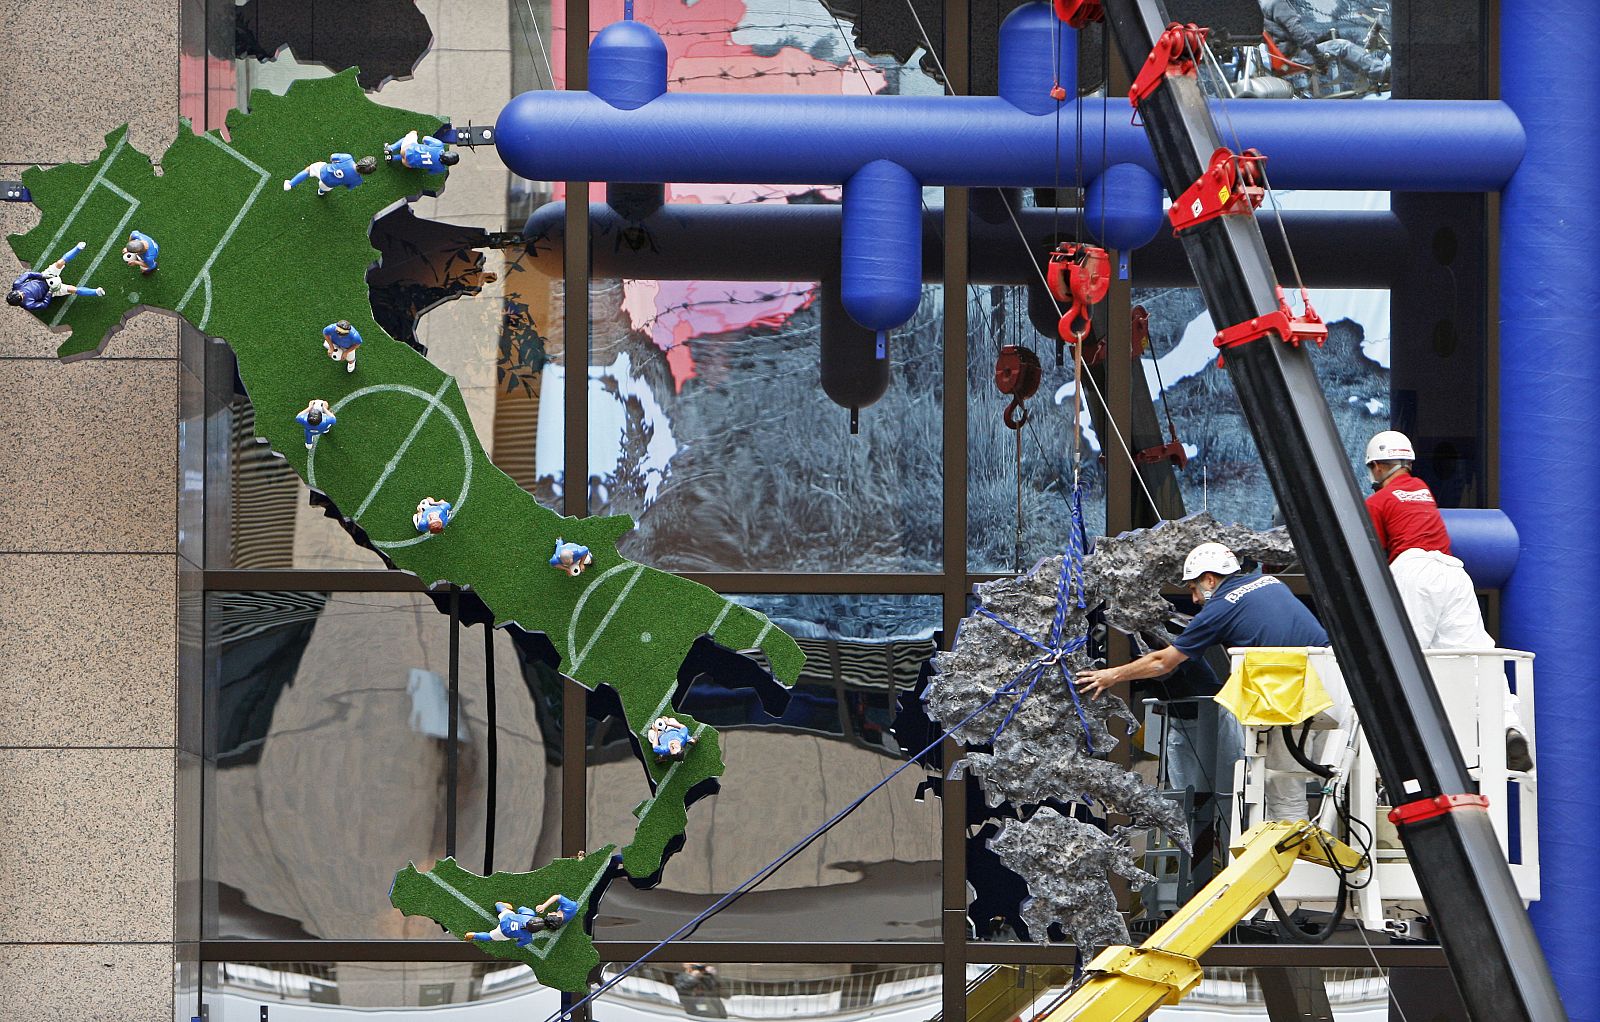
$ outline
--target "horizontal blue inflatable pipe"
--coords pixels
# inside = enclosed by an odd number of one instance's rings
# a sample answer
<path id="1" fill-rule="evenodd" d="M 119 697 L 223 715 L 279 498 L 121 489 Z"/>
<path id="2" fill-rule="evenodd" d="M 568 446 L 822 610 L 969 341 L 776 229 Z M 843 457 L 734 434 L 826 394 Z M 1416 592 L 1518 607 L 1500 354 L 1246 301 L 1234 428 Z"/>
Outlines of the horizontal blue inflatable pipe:
<path id="1" fill-rule="evenodd" d="M 926 186 L 1049 187 L 1061 175 L 1074 178 L 1076 108 L 1064 103 L 1059 137 L 1056 116 L 1028 114 L 1000 97 L 848 96 L 667 93 L 634 110 L 621 110 L 586 92 L 533 91 L 516 97 L 502 110 L 496 125 L 496 147 L 509 169 L 531 180 L 841 184 L 873 160 L 890 159 Z M 1269 177 L 1276 187 L 1364 190 L 1485 191 L 1500 189 L 1523 158 L 1524 134 L 1518 118 L 1500 101 L 1428 101 L 1330 102 L 1235 100 L 1215 112 L 1226 134 L 1230 117 L 1244 145 L 1266 153 Z M 1101 100 L 1083 100 L 1083 178 L 1094 178 L 1108 166 L 1124 162 L 1155 172 L 1144 130 L 1130 124 L 1130 107 L 1115 97 L 1106 106 L 1103 140 Z"/>
<path id="2" fill-rule="evenodd" d="M 1477 588 L 1492 589 L 1502 587 L 1510 577 L 1518 561 L 1520 540 L 1516 528 L 1504 511 L 1497 509 L 1458 508 L 1441 510 L 1449 535 L 1453 554 L 1464 562 L 1465 567 Z"/>

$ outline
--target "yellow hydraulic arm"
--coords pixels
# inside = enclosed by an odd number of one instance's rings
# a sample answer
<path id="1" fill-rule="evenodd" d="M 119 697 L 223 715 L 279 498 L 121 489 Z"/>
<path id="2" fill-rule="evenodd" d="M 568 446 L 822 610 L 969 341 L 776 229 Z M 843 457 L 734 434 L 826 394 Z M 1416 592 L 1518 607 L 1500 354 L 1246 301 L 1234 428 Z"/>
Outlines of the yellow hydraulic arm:
<path id="1" fill-rule="evenodd" d="M 1203 977 L 1198 957 L 1229 932 L 1287 876 L 1296 861 L 1302 859 L 1345 870 L 1365 867 L 1363 856 L 1306 821 L 1269 821 L 1252 828 L 1233 847 L 1233 861 L 1140 947 L 1116 946 L 1105 949 L 1087 965 L 1085 982 L 1068 999 L 1037 1022 L 1140 1022 L 1161 1005 L 1177 1004 Z"/>

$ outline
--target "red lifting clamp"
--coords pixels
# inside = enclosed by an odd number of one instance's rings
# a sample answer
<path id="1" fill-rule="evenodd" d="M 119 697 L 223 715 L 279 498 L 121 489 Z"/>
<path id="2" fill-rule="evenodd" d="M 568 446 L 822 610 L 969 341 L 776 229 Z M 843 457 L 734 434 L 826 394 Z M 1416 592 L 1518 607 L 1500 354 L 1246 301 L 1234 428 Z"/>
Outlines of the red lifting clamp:
<path id="1" fill-rule="evenodd" d="M 1209 28 L 1203 28 L 1191 23 L 1186 25 L 1173 21 L 1156 41 L 1144 64 L 1134 79 L 1129 91 L 1130 104 L 1135 107 L 1170 75 L 1196 76 L 1195 56 L 1206 43 Z"/>
<path id="2" fill-rule="evenodd" d="M 1487 797 L 1474 793 L 1442 795 L 1394 807 L 1387 815 L 1390 822 L 1400 826 L 1418 822 L 1463 809 L 1473 809 L 1486 810 L 1489 804 Z"/>
<path id="3" fill-rule="evenodd" d="M 1104 12 L 1101 0 L 1053 0 L 1057 17 L 1075 29 L 1083 30 L 1090 22 L 1103 20 Z"/>
<path id="4" fill-rule="evenodd" d="M 1313 307 L 1306 292 L 1302 290 L 1301 294 L 1304 311 L 1297 317 L 1292 311 L 1281 287 L 1275 287 L 1279 309 L 1223 329 L 1216 335 L 1214 343 L 1220 349 L 1244 344 L 1271 333 L 1277 333 L 1281 340 L 1296 346 L 1307 341 L 1313 341 L 1320 346 L 1327 338 L 1327 327 Z M 1219 367 L 1224 363 L 1219 355 Z"/>
<path id="5" fill-rule="evenodd" d="M 1185 448 L 1174 434 L 1167 443 L 1144 449 L 1134 454 L 1133 459 L 1138 464 L 1153 464 L 1169 459 L 1178 470 L 1185 468 L 1189 460 Z"/>
<path id="6" fill-rule="evenodd" d="M 1058 328 L 1062 340 L 1075 344 L 1080 343 L 1089 333 L 1091 326 L 1090 307 L 1105 298 L 1110 284 L 1110 259 L 1105 249 L 1096 246 L 1064 241 L 1051 253 L 1046 274 L 1048 288 L 1057 302 L 1069 304 L 1066 313 L 1061 317 Z"/>
<path id="7" fill-rule="evenodd" d="M 1002 394 L 1010 395 L 1012 399 L 1004 413 L 1004 422 L 1009 429 L 1020 430 L 1030 415 L 1022 403 L 1036 394 L 1042 379 L 1042 367 L 1037 355 L 1030 349 L 1015 345 L 1006 345 L 1000 350 L 995 369 L 995 384 Z M 1020 410 L 1020 418 L 1015 417 Z"/>
<path id="8" fill-rule="evenodd" d="M 1266 158 L 1255 149 L 1247 149 L 1239 155 L 1224 147 L 1214 152 L 1205 171 L 1171 206 L 1168 214 L 1175 234 L 1195 225 L 1227 214 L 1252 214 L 1265 197 L 1260 166 Z"/>

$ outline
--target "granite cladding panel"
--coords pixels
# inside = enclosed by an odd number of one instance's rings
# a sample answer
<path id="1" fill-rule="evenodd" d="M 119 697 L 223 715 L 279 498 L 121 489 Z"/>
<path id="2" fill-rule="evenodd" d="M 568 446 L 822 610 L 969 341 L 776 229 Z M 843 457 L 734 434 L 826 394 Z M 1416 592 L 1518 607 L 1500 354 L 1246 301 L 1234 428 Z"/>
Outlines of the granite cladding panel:
<path id="1" fill-rule="evenodd" d="M 85 942 L 85 938 L 109 938 L 119 942 L 171 941 L 173 936 L 174 822 L 175 757 L 172 750 L 0 749 L 0 887 L 0 943 Z M 172 985 L 170 962 L 159 986 L 170 1000 Z M 94 921 L 86 930 L 80 923 L 88 917 Z M 0 1018 L 28 1017 L 0 1012 Z"/>
<path id="2" fill-rule="evenodd" d="M 0 592 L 23 596 L 29 611 L 10 621 L 0 636 L 0 746 L 70 746 L 81 747 L 170 746 L 175 742 L 175 636 L 176 563 L 173 555 L 40 555 L 0 554 Z"/>

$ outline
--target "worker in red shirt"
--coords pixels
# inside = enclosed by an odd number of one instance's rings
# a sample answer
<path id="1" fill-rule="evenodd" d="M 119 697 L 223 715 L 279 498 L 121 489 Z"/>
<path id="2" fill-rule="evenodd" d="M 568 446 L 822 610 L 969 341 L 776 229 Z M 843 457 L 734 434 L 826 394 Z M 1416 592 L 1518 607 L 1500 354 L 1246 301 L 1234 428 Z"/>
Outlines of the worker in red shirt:
<path id="1" fill-rule="evenodd" d="M 1410 472 L 1415 456 L 1411 441 L 1403 434 L 1389 429 L 1373 436 L 1366 447 L 1366 463 L 1374 492 L 1366 501 L 1374 530 L 1389 559 L 1392 576 L 1422 649 L 1494 649 L 1497 645 L 1486 631 L 1472 581 L 1460 560 L 1452 556 L 1448 532 L 1430 488 Z M 1515 771 L 1533 768 L 1527 740 L 1518 714 L 1517 697 L 1513 692 L 1506 703 L 1507 765 Z"/>

